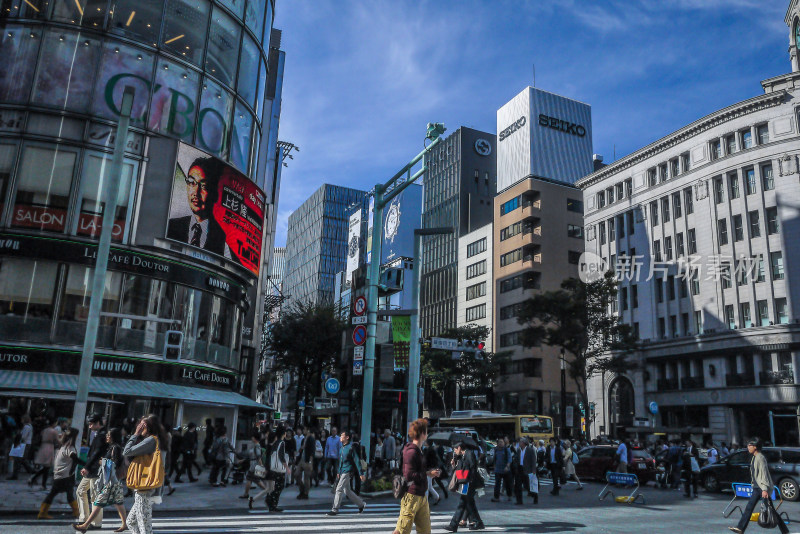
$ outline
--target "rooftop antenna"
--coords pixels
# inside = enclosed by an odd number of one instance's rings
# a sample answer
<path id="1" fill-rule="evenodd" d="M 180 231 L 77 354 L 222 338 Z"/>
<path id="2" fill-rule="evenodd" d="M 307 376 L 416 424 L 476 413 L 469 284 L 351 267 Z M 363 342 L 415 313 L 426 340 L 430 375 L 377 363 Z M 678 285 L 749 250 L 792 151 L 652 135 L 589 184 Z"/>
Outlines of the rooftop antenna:
<path id="1" fill-rule="evenodd" d="M 535 89 L 536 85 L 536 77 L 535 68 L 535 64 L 536 63 L 532 64 L 533 82 L 533 86 Z"/>

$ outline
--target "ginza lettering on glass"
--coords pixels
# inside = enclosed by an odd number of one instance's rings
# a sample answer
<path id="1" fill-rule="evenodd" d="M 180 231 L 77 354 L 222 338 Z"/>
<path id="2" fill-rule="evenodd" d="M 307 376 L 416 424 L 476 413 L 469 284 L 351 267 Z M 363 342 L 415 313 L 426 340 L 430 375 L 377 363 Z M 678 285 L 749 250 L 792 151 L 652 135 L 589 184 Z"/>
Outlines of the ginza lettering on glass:
<path id="1" fill-rule="evenodd" d="M 228 124 L 220 112 L 212 108 L 203 108 L 198 111 L 197 138 L 198 144 L 204 149 L 217 154 L 225 152 Z M 185 138 L 191 134 L 194 128 L 192 116 L 197 106 L 190 96 L 185 94 L 170 87 L 165 87 L 170 93 L 166 126 L 166 132 L 181 138 Z M 133 78 L 145 84 L 148 90 L 153 89 L 157 92 L 165 86 L 159 83 L 153 84 L 148 79 L 133 73 L 120 73 L 111 77 L 106 85 L 104 93 L 104 100 L 109 109 L 116 115 L 120 115 L 120 110 L 114 101 L 115 89 L 118 84 L 126 79 Z M 221 133 L 217 146 L 213 146 L 212 140 L 205 139 L 203 127 L 207 120 L 217 123 Z M 142 121 L 147 111 L 144 107 L 139 117 L 131 117 L 135 121 Z M 238 147 L 246 153 L 248 147 Z M 236 134 L 234 125 L 234 138 L 239 139 Z M 178 128 L 179 123 L 183 123 L 183 128 Z"/>

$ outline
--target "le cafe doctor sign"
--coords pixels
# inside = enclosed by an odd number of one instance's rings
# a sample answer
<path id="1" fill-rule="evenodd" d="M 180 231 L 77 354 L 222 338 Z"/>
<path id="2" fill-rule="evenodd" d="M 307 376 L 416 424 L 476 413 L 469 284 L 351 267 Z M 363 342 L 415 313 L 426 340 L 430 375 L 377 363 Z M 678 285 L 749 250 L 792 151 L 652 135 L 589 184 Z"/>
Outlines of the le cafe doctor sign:
<path id="1" fill-rule="evenodd" d="M 538 122 L 540 126 L 557 130 L 580 137 L 585 137 L 586 133 L 586 129 L 581 125 L 557 118 L 541 114 L 538 117 Z M 527 122 L 526 116 L 522 116 L 510 126 L 499 133 L 499 141 L 501 142 L 525 125 Z"/>

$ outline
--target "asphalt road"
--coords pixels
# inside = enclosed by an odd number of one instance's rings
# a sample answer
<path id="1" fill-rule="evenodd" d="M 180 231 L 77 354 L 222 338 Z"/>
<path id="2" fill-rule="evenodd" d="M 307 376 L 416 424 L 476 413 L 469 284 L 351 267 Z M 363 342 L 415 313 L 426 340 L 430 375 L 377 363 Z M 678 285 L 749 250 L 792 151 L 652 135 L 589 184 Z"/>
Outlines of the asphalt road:
<path id="1" fill-rule="evenodd" d="M 596 483 L 589 483 L 579 492 L 574 484 L 569 484 L 557 498 L 549 494 L 549 486 L 543 486 L 538 506 L 527 496 L 522 506 L 507 502 L 491 503 L 491 492 L 478 500 L 478 506 L 488 532 L 541 533 L 644 534 L 678 533 L 685 534 L 724 533 L 739 519 L 738 511 L 726 520 L 721 513 L 733 496 L 729 493 L 717 494 L 701 493 L 697 499 L 685 499 L 681 491 L 643 488 L 645 502 L 631 505 L 615 503 L 611 497 L 601 502 L 598 495 L 603 486 Z M 159 512 L 158 506 L 154 506 L 155 534 L 202 534 L 206 533 L 233 534 L 278 532 L 283 533 L 332 533 L 392 532 L 399 506 L 392 498 L 371 499 L 364 514 L 358 516 L 354 507 L 346 506 L 337 517 L 326 517 L 327 507 L 318 505 L 309 507 L 297 506 L 297 500 L 287 499 L 283 504 L 287 508 L 283 514 L 266 514 L 261 509 L 253 512 L 231 511 L 222 501 L 217 508 L 198 513 Z M 75 532 L 68 526 L 72 519 L 62 514 L 52 521 L 38 521 L 29 516 L 0 518 L 0 534 L 41 534 Z M 444 532 L 442 527 L 448 523 L 457 503 L 452 495 L 432 508 L 433 532 Z M 784 503 L 780 511 L 787 511 L 792 520 L 800 522 L 800 503 Z M 106 532 L 119 526 L 119 520 L 115 518 L 105 523 Z M 791 522 L 789 531 L 800 533 L 800 523 Z M 749 532 L 762 531 L 756 524 L 751 524 Z M 116 515 L 112 510 L 107 517 Z"/>

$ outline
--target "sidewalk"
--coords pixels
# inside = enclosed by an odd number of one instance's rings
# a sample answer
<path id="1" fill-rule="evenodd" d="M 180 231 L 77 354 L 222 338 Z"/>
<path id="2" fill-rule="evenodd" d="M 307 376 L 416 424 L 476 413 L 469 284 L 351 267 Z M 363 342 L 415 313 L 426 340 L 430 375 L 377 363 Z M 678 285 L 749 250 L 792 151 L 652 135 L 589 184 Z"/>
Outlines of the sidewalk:
<path id="1" fill-rule="evenodd" d="M 238 498 L 244 492 L 244 484 L 232 485 L 214 488 L 207 483 L 207 472 L 203 472 L 204 476 L 194 483 L 185 482 L 172 485 L 177 490 L 170 496 L 164 496 L 162 504 L 154 506 L 159 510 L 175 512 L 180 511 L 206 510 L 224 507 L 228 510 L 248 510 L 248 500 Z M 32 488 L 27 485 L 27 476 L 23 476 L 20 480 L 12 481 L 0 480 L 0 515 L 37 514 L 40 505 L 47 494 L 38 483 Z M 312 486 L 308 500 L 297 500 L 298 490 L 297 485 L 287 486 L 282 492 L 279 505 L 284 508 L 303 506 L 331 506 L 333 496 L 327 483 L 321 483 L 319 487 Z M 65 495 L 61 492 L 56 498 L 51 508 L 51 514 L 72 513 L 67 503 Z M 254 502 L 254 509 L 265 509 L 264 497 L 258 502 Z M 126 510 L 133 504 L 133 496 L 125 499 Z M 104 512 L 116 518 L 117 512 L 112 508 Z M 253 487 L 249 493 L 254 496 L 261 489 Z"/>

